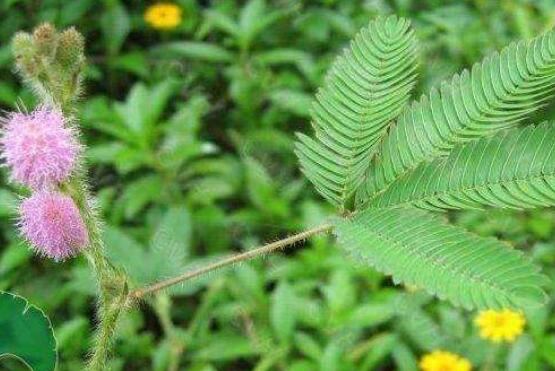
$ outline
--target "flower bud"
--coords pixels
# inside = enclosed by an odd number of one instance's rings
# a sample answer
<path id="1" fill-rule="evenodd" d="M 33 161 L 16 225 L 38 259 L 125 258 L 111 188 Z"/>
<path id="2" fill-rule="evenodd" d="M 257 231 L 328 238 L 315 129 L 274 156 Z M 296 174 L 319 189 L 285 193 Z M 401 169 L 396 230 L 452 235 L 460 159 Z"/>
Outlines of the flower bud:
<path id="1" fill-rule="evenodd" d="M 18 54 L 29 54 L 34 50 L 34 46 L 33 41 L 31 37 L 28 33 L 24 32 L 19 32 L 14 35 L 12 42 L 12 46 L 14 50 Z"/>
<path id="2" fill-rule="evenodd" d="M 40 55 L 50 57 L 56 49 L 56 29 L 49 23 L 44 23 L 34 29 L 33 34 L 33 38 L 37 50 Z"/>
<path id="3" fill-rule="evenodd" d="M 12 38 L 12 48 L 16 63 L 17 68 L 21 71 L 28 77 L 33 77 L 39 74 L 39 64 L 37 61 L 36 52 L 36 48 L 32 38 L 28 33 L 23 32 L 19 32 Z"/>
<path id="4" fill-rule="evenodd" d="M 73 27 L 72 27 L 59 34 L 59 42 L 57 50 L 56 58 L 59 64 L 64 68 L 68 70 L 73 70 L 82 66 L 81 65 L 84 60 L 84 52 L 85 42 L 83 36 Z"/>

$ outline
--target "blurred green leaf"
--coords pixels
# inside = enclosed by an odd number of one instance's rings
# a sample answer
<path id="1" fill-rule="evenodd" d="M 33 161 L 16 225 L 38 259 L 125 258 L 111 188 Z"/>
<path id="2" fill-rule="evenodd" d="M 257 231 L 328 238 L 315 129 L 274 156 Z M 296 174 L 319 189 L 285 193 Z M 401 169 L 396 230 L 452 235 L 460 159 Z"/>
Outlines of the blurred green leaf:
<path id="1" fill-rule="evenodd" d="M 270 175 L 263 165 L 261 164 L 253 158 L 248 157 L 244 159 L 246 170 L 246 179 L 249 198 L 255 206 L 271 215 L 280 216 L 287 215 L 286 206 L 283 201 L 278 196 L 275 183 Z"/>
<path id="2" fill-rule="evenodd" d="M 189 213 L 187 209 L 182 207 L 178 208 L 171 208 L 165 214 L 154 233 L 146 258 L 149 263 L 145 268 L 143 282 L 149 283 L 172 277 L 181 273 L 185 268 L 186 260 L 189 254 L 191 234 L 191 225 Z"/>
<path id="3" fill-rule="evenodd" d="M 345 270 L 337 270 L 332 273 L 330 281 L 323 289 L 324 294 L 331 313 L 335 315 L 339 315 L 343 313 L 352 306 L 355 301 L 356 294 L 351 275 Z"/>
<path id="4" fill-rule="evenodd" d="M 349 323 L 355 326 L 377 326 L 389 320 L 394 316 L 396 309 L 389 303 L 376 303 L 372 302 L 367 304 L 362 303 L 354 308 L 349 317 Z"/>
<path id="5" fill-rule="evenodd" d="M 107 247 L 107 253 L 113 263 L 121 267 L 139 284 L 147 284 L 174 276 L 186 270 L 186 260 L 189 253 L 191 234 L 191 222 L 188 210 L 182 207 L 175 207 L 168 210 L 161 219 L 151 239 L 150 247 L 146 249 L 126 233 L 118 228 L 108 227 L 104 233 L 104 240 Z"/>
<path id="6" fill-rule="evenodd" d="M 229 16 L 219 11 L 211 9 L 205 10 L 206 19 L 210 24 L 214 26 L 218 29 L 227 33 L 230 35 L 237 36 L 240 31 L 239 26 Z"/>
<path id="7" fill-rule="evenodd" d="M 181 57 L 194 60 L 210 62 L 218 62 L 222 63 L 231 62 L 234 60 L 234 54 L 226 49 L 216 45 L 204 42 L 182 41 L 177 42 L 171 42 L 160 45 L 153 49 L 153 54 L 171 58 Z"/>
<path id="8" fill-rule="evenodd" d="M 246 5 L 242 8 L 239 19 L 239 24 L 241 31 L 239 37 L 239 45 L 242 50 L 246 50 L 249 49 L 255 37 L 267 28 L 287 15 L 295 8 L 291 7 L 282 9 L 268 9 L 264 0 L 249 0 Z"/>
<path id="9" fill-rule="evenodd" d="M 78 316 L 67 321 L 61 326 L 57 328 L 57 335 L 58 345 L 61 350 L 62 356 L 66 356 L 70 354 L 80 355 L 82 348 L 87 345 L 87 338 L 89 334 L 90 328 L 88 319 L 82 316 Z"/>
<path id="10" fill-rule="evenodd" d="M 107 10 L 102 13 L 102 17 L 100 18 L 100 22 L 108 54 L 112 55 L 117 54 L 131 29 L 130 21 L 128 13 L 125 7 L 116 0 L 111 1 L 106 1 L 107 5 Z"/>
<path id="11" fill-rule="evenodd" d="M 16 215 L 18 209 L 19 201 L 14 193 L 6 189 L 0 189 L 0 217 L 11 217 Z"/>
<path id="12" fill-rule="evenodd" d="M 164 87 L 167 85 L 164 83 L 151 91 L 142 83 L 138 83 L 133 86 L 124 103 L 115 103 L 114 108 L 119 115 L 122 122 L 133 132 L 135 143 L 143 147 L 147 147 L 152 135 L 154 121 L 167 100 L 166 94 L 161 96 L 161 101 L 153 101 L 157 94 L 155 93 L 160 87 Z"/>
<path id="13" fill-rule="evenodd" d="M 108 226 L 104 228 L 103 239 L 106 246 L 106 253 L 112 263 L 123 268 L 127 273 L 136 280 L 142 283 L 144 266 L 145 259 L 146 251 L 140 243 L 118 228 Z"/>
<path id="14" fill-rule="evenodd" d="M 362 367 L 364 369 L 373 369 L 386 357 L 393 351 L 399 340 L 395 334 L 382 333 L 374 336 L 367 341 L 359 345 L 355 348 L 351 354 L 351 357 L 359 357 L 363 356 Z"/>
<path id="15" fill-rule="evenodd" d="M 297 349 L 305 355 L 316 361 L 322 357 L 322 350 L 320 346 L 315 339 L 308 334 L 301 332 L 297 332 L 294 337 L 294 342 Z"/>
<path id="16" fill-rule="evenodd" d="M 111 64 L 114 69 L 118 69 L 132 73 L 142 78 L 147 78 L 150 72 L 148 61 L 144 53 L 137 51 L 116 56 L 111 60 Z"/>
<path id="17" fill-rule="evenodd" d="M 510 349 L 507 359 L 507 371 L 516 371 L 523 370 L 526 362 L 534 350 L 534 345 L 532 340 L 527 336 L 521 336 Z"/>
<path id="18" fill-rule="evenodd" d="M 4 83 L 0 82 L 0 103 L 4 104 L 8 106 L 12 106 L 16 100 L 17 98 L 17 94 L 15 90 L 12 86 L 7 83 Z"/>
<path id="19" fill-rule="evenodd" d="M 555 335 L 551 335 L 547 337 L 543 339 L 543 340 L 540 344 L 541 358 L 546 361 L 551 368 L 555 368 Z"/>
<path id="20" fill-rule="evenodd" d="M 396 366 L 397 366 L 397 370 L 402 371 L 418 371 L 417 360 L 411 349 L 406 344 L 402 343 L 397 343 L 392 352 L 392 356 Z"/>
<path id="21" fill-rule="evenodd" d="M 222 361 L 237 359 L 239 358 L 253 356 L 257 354 L 256 348 L 244 337 L 225 333 L 213 333 L 213 335 L 208 343 L 200 349 L 194 353 L 194 358 L 199 360 Z"/>
<path id="22" fill-rule="evenodd" d="M 192 233 L 192 227 L 191 218 L 188 209 L 182 206 L 177 206 L 169 209 L 164 215 L 154 232 L 150 245 L 151 250 L 162 254 L 167 253 L 167 256 L 175 258 L 179 255 L 179 260 L 184 260 L 189 256 L 191 247 Z"/>
<path id="23" fill-rule="evenodd" d="M 86 13 L 91 9 L 94 4 L 94 0 L 81 0 L 77 1 L 71 1 L 65 2 L 61 8 L 59 20 L 61 26 L 70 26 L 75 23 L 76 23 L 85 16 Z"/>
<path id="24" fill-rule="evenodd" d="M 17 240 L 15 242 L 8 245 L 2 252 L 0 259 L 0 275 L 3 275 L 16 268 L 28 262 L 32 254 L 31 250 L 24 242 Z"/>
<path id="25" fill-rule="evenodd" d="M 280 281 L 272 296 L 271 303 L 270 318 L 274 332 L 282 343 L 287 343 L 291 340 L 295 328 L 296 314 L 293 309 L 295 306 L 294 302 L 295 300 L 295 295 L 291 286 L 286 281 Z"/>
<path id="26" fill-rule="evenodd" d="M 163 187 L 162 179 L 156 175 L 147 175 L 128 184 L 121 195 L 120 199 L 124 206 L 125 216 L 127 218 L 133 218 L 148 204 L 158 199 L 161 195 L 160 191 Z"/>
<path id="27" fill-rule="evenodd" d="M 167 79 L 154 86 L 150 89 L 148 100 L 148 104 L 141 108 L 144 108 L 143 113 L 145 122 L 148 127 L 154 126 L 160 119 L 167 106 L 172 95 L 177 87 L 176 81 L 169 79 Z"/>
<path id="28" fill-rule="evenodd" d="M 399 324 L 416 346 L 423 350 L 430 351 L 441 348 L 445 348 L 449 346 L 449 338 L 443 333 L 438 325 L 427 313 L 420 309 L 416 308 L 412 308 L 406 311 L 399 319 Z"/>
<path id="29" fill-rule="evenodd" d="M 312 97 L 306 93 L 292 90 L 283 89 L 272 92 L 270 96 L 270 100 L 277 106 L 283 109 L 301 117 L 309 117 L 312 103 Z"/>

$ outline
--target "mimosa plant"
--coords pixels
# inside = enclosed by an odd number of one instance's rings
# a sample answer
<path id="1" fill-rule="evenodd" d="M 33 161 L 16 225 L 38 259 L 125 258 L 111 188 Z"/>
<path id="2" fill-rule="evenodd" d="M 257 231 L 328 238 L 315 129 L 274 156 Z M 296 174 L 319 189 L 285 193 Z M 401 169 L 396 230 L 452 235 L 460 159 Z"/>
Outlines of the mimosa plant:
<path id="1" fill-rule="evenodd" d="M 519 309 L 545 302 L 544 277 L 524 255 L 499 239 L 480 237 L 447 222 L 440 212 L 453 209 L 484 209 L 491 207 L 526 209 L 555 205 L 555 127 L 548 123 L 525 126 L 528 117 L 546 104 L 555 91 L 555 30 L 531 40 L 514 43 L 442 84 L 414 103 L 408 104 L 417 78 L 418 45 L 408 20 L 395 17 L 377 18 L 359 32 L 350 45 L 336 60 L 315 100 L 312 114 L 315 136 L 299 134 L 296 149 L 302 171 L 324 198 L 336 207 L 338 215 L 312 229 L 144 287 L 136 287 L 126 273 L 109 262 L 101 236 L 101 223 L 87 186 L 87 178 L 74 103 L 79 96 L 85 59 L 83 38 L 74 28 L 59 32 L 47 23 L 36 28 L 32 34 L 18 33 L 12 42 L 18 71 L 41 101 L 35 111 L 10 113 L 5 119 L 2 141 L 3 156 L 13 181 L 29 189 L 21 203 L 19 227 L 23 235 L 38 253 L 60 261 L 82 252 L 89 259 L 98 283 L 98 324 L 96 340 L 88 366 L 92 370 L 104 370 L 117 320 L 124 311 L 148 295 L 222 267 L 277 251 L 319 233 L 334 232 L 339 246 L 348 256 L 393 277 L 395 282 L 419 287 L 464 308 L 498 309 L 507 308 Z"/>

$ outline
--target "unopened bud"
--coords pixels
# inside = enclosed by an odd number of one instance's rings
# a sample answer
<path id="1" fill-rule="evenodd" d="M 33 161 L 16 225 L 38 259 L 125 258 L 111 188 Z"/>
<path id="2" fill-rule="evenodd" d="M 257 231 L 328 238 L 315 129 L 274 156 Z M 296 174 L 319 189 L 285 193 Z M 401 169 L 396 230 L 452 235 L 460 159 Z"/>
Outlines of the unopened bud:
<path id="1" fill-rule="evenodd" d="M 51 54 L 55 51 L 56 45 L 56 30 L 52 24 L 48 23 L 44 23 L 34 29 L 33 34 L 33 38 L 38 52 L 45 56 L 53 55 Z"/>
<path id="2" fill-rule="evenodd" d="M 75 28 L 71 27 L 60 34 L 58 42 L 59 42 L 57 50 L 56 58 L 59 64 L 67 69 L 71 69 L 80 65 L 84 59 L 84 38 Z"/>
<path id="3" fill-rule="evenodd" d="M 35 76 L 38 72 L 38 65 L 36 61 L 36 48 L 32 38 L 28 33 L 23 32 L 19 32 L 12 38 L 12 48 L 18 69 L 28 76 Z"/>
<path id="4" fill-rule="evenodd" d="M 16 33 L 12 40 L 12 45 L 14 52 L 15 53 L 20 54 L 25 52 L 25 51 L 29 52 L 33 50 L 33 42 L 31 37 L 28 33 L 24 32 L 19 32 L 17 33 Z"/>

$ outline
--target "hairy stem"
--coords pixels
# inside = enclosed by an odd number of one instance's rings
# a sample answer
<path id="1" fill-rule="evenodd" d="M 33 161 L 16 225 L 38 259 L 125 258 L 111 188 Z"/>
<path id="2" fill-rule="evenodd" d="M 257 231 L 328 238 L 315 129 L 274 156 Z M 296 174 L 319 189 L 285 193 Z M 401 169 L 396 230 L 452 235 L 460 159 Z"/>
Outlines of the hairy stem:
<path id="1" fill-rule="evenodd" d="M 127 280 L 124 276 L 114 271 L 107 263 L 104 256 L 100 255 L 103 263 L 100 269 L 96 268 L 96 274 L 98 282 L 98 299 L 97 320 L 98 322 L 94 342 L 94 347 L 90 358 L 88 364 L 87 370 L 94 371 L 106 370 L 106 362 L 109 355 L 110 347 L 120 314 L 126 307 L 128 292 Z"/>
<path id="2" fill-rule="evenodd" d="M 314 235 L 329 231 L 333 228 L 333 224 L 323 224 L 323 225 L 310 229 L 281 240 L 267 244 L 251 250 L 225 258 L 219 261 L 191 271 L 189 271 L 175 277 L 164 280 L 146 287 L 135 290 L 129 293 L 130 299 L 140 299 L 146 295 L 165 289 L 176 284 L 181 283 L 194 278 L 224 267 L 232 265 L 261 256 L 287 247 Z"/>
<path id="3" fill-rule="evenodd" d="M 94 349 L 90 359 L 89 360 L 87 369 L 93 371 L 107 370 L 106 363 L 108 357 L 112 340 L 120 313 L 124 308 L 127 296 L 127 291 L 122 291 L 116 300 L 111 301 L 99 308 L 99 316 L 100 320 L 96 335 Z"/>
<path id="4" fill-rule="evenodd" d="M 124 309 L 128 292 L 127 279 L 123 273 L 118 271 L 109 263 L 104 254 L 104 247 L 98 215 L 91 205 L 86 185 L 81 175 L 76 175 L 71 182 L 63 186 L 65 192 L 71 195 L 80 210 L 89 234 L 90 243 L 85 252 L 87 258 L 96 278 L 98 291 L 97 328 L 91 357 L 88 364 L 88 370 L 95 371 L 105 370 L 111 342 L 120 313 Z"/>

